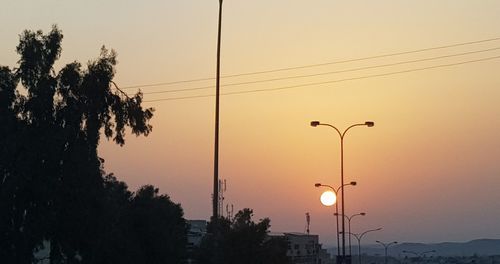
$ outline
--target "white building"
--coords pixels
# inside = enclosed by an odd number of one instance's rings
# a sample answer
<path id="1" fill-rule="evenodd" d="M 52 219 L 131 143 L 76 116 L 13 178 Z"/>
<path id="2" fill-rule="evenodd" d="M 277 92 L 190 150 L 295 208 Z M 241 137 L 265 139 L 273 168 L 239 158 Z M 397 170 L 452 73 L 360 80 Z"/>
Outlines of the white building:
<path id="1" fill-rule="evenodd" d="M 291 259 L 292 263 L 297 264 L 330 264 L 334 263 L 329 254 L 325 249 L 322 249 L 322 245 L 319 242 L 319 235 L 314 235 L 302 233 L 290 232 L 292 233 L 270 233 L 270 236 L 274 236 L 285 237 L 288 243 L 287 256 Z"/>
<path id="2" fill-rule="evenodd" d="M 194 247 L 198 247 L 200 244 L 202 239 L 205 235 L 207 232 L 207 226 L 208 222 L 205 220 L 188 220 L 189 228 L 187 237 L 188 239 L 188 250 L 192 250 Z"/>

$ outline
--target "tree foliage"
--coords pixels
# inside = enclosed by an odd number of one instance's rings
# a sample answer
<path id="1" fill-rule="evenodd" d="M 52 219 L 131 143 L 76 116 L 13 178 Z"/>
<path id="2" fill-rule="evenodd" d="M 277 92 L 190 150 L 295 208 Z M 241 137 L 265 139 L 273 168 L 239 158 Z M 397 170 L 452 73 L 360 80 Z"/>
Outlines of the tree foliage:
<path id="1" fill-rule="evenodd" d="M 270 226 L 270 220 L 266 217 L 257 223 L 252 220 L 253 210 L 246 208 L 238 212 L 233 219 L 223 218 L 212 219 L 208 226 L 208 234 L 203 240 L 197 253 L 198 263 L 231 263 L 254 264 L 276 264 L 289 263 L 286 255 L 287 243 L 285 239 L 279 238 L 273 238 L 268 235 L 268 230 Z"/>
<path id="2" fill-rule="evenodd" d="M 121 263 L 125 264 L 144 263 L 181 263 L 186 254 L 187 232 L 187 223 L 183 216 L 183 211 L 179 204 L 174 204 L 167 195 L 158 195 L 158 189 L 150 185 L 143 186 L 134 194 L 128 192 L 125 184 L 117 181 L 114 177 L 108 175 L 107 182 L 109 208 L 112 210 L 107 217 L 111 221 L 105 233 L 103 242 L 99 245 L 101 249 L 95 263 Z"/>
<path id="3" fill-rule="evenodd" d="M 138 239 L 145 239 L 135 229 L 125 234 L 120 233 L 126 229 L 138 227 L 127 222 L 133 219 L 138 223 L 139 214 L 146 213 L 143 225 L 151 227 L 166 224 L 154 242 L 174 243 L 167 237 L 175 234 L 182 238 L 185 226 L 180 206 L 172 203 L 167 196 L 158 195 L 158 190 L 150 186 L 139 190 L 135 195 L 129 192 L 126 185 L 111 176 L 104 177 L 103 159 L 98 156 L 97 148 L 102 135 L 122 146 L 125 142 L 126 127 L 134 134 L 147 136 L 153 129 L 149 123 L 155 109 L 142 107 L 142 93 L 129 96 L 119 89 L 112 80 L 115 74 L 116 53 L 103 47 L 98 58 L 89 62 L 85 67 L 76 61 L 66 65 L 57 73 L 53 67 L 62 52 L 61 43 L 64 36 L 55 25 L 48 34 L 38 31 L 24 31 L 20 36 L 20 42 L 16 49 L 20 57 L 17 68 L 0 67 L 0 259 L 6 263 L 36 263 L 35 252 L 50 244 L 50 263 L 107 263 L 101 246 L 117 238 L 112 235 L 129 239 L 128 235 Z M 172 218 L 173 223 L 161 222 Z M 159 263 L 152 260 L 144 263 Z"/>

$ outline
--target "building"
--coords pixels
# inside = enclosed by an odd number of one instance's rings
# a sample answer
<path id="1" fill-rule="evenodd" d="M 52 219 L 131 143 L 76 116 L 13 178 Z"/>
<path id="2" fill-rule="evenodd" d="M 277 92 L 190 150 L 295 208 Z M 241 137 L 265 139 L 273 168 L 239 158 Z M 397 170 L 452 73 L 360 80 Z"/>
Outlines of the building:
<path id="1" fill-rule="evenodd" d="M 188 250 L 192 250 L 194 247 L 198 247 L 200 244 L 203 238 L 207 232 L 207 225 L 209 223 L 205 220 L 188 220 L 189 228 L 187 237 L 188 239 Z"/>
<path id="2" fill-rule="evenodd" d="M 287 255 L 294 264 L 330 264 L 334 263 L 329 254 L 325 249 L 323 249 L 321 244 L 319 244 L 319 236 L 310 234 L 292 232 L 290 233 L 270 233 L 269 236 L 285 237 L 288 243 Z"/>

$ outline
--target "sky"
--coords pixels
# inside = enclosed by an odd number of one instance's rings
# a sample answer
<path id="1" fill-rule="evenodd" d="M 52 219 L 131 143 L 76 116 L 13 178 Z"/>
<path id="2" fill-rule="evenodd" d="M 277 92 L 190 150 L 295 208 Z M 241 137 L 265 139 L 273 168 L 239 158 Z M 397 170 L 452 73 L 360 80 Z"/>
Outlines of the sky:
<path id="1" fill-rule="evenodd" d="M 338 187 L 340 183 L 340 139 L 334 130 L 326 126 L 313 128 L 309 124 L 313 119 L 328 123 L 342 130 L 353 124 L 374 121 L 375 127 L 353 127 L 344 138 L 344 181 L 357 181 L 357 186 L 346 186 L 345 214 L 367 213 L 352 220 L 352 233 L 380 227 L 384 229 L 365 236 L 363 243 L 382 241 L 417 242 L 464 241 L 480 238 L 500 238 L 500 138 L 500 30 L 500 1 L 440 0 L 391 0 L 369 1 L 225 0 L 223 6 L 221 72 L 223 76 L 240 75 L 221 79 L 222 93 L 235 93 L 221 96 L 219 177 L 226 180 L 225 204 L 234 204 L 234 210 L 252 207 L 256 220 L 269 216 L 272 232 L 305 232 L 307 211 L 311 216 L 310 230 L 326 245 L 335 244 L 333 208 L 321 205 L 319 198 L 324 189 L 313 187 L 318 182 Z M 0 12 L 0 65 L 15 67 L 19 58 L 14 50 L 24 29 L 49 31 L 55 23 L 64 33 L 62 55 L 54 70 L 76 60 L 84 63 L 97 57 L 102 44 L 118 53 L 115 82 L 131 95 L 139 89 L 144 93 L 145 106 L 154 107 L 153 132 L 147 137 L 127 136 L 123 148 L 103 139 L 98 154 L 105 159 L 105 169 L 127 183 L 133 191 L 144 184 L 153 184 L 182 206 L 187 219 L 207 219 L 211 216 L 214 134 L 214 96 L 216 55 L 218 0 L 117 1 L 4 0 Z"/>

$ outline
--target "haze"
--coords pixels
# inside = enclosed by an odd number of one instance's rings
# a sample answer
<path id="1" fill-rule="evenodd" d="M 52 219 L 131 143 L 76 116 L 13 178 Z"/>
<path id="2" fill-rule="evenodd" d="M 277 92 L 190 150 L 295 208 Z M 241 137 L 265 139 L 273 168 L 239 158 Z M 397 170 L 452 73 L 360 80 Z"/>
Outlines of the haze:
<path id="1" fill-rule="evenodd" d="M 334 244 L 334 211 L 321 205 L 319 198 L 322 190 L 314 187 L 315 182 L 339 186 L 340 156 L 339 138 L 334 131 L 325 127 L 309 127 L 310 120 L 320 120 L 343 129 L 352 124 L 370 120 L 376 122 L 373 128 L 361 127 L 351 130 L 345 140 L 345 181 L 358 181 L 356 187 L 346 187 L 346 213 L 367 212 L 366 216 L 353 220 L 353 233 L 382 226 L 384 230 L 367 236 L 366 243 L 389 240 L 422 242 L 463 241 L 479 238 L 500 238 L 500 198 L 500 104 L 500 29 L 500 2 L 455 0 L 431 1 L 367 1 L 225 0 L 224 5 L 222 41 L 222 75 L 229 75 L 327 63 L 471 42 L 482 41 L 472 44 L 358 61 L 223 79 L 221 85 L 286 77 L 288 79 L 223 87 L 223 93 L 267 89 L 221 97 L 220 177 L 227 180 L 226 204 L 234 204 L 235 210 L 247 207 L 254 209 L 256 218 L 271 217 L 272 231 L 305 232 L 305 212 L 311 215 L 311 232 L 319 234 L 323 243 Z M 83 62 L 97 57 L 102 44 L 117 51 L 119 61 L 115 83 L 124 88 L 139 85 L 144 93 L 210 86 L 216 84 L 214 80 L 155 86 L 144 85 L 215 77 L 216 41 L 218 1 L 196 0 L 168 1 L 4 1 L 0 14 L 1 64 L 13 67 L 18 59 L 15 49 L 19 34 L 26 29 L 47 31 L 56 23 L 64 34 L 62 57 L 59 66 L 77 60 Z M 182 206 L 188 219 L 208 219 L 211 214 L 211 199 L 213 175 L 214 97 L 195 97 L 214 94 L 214 88 L 184 92 L 145 94 L 146 106 L 156 107 L 152 134 L 146 138 L 129 135 L 123 148 L 103 140 L 99 155 L 106 160 L 104 168 L 134 188 L 152 183 Z M 300 78 L 287 77 L 368 67 L 371 69 Z M 410 63 L 411 61 L 448 56 L 449 57 Z M 408 62 L 384 68 L 380 65 Z M 196 98 L 152 101 L 180 97 Z M 273 89 L 291 86 L 301 86 L 287 89 Z"/>

